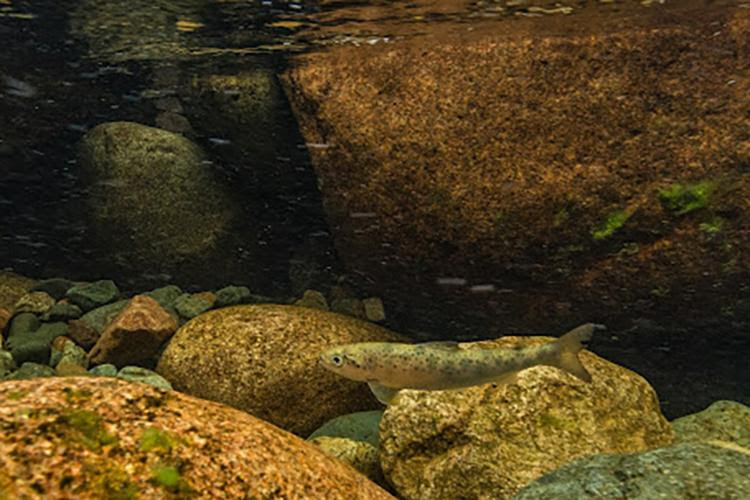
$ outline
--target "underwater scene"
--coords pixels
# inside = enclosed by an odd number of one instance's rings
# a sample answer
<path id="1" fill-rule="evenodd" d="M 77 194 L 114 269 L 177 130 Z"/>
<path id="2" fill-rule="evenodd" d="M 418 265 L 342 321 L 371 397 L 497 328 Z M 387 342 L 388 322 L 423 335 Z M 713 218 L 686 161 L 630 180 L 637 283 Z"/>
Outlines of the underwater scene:
<path id="1" fill-rule="evenodd" d="M 750 499 L 750 0 L 0 0 L 0 499 L 550 499 Z"/>

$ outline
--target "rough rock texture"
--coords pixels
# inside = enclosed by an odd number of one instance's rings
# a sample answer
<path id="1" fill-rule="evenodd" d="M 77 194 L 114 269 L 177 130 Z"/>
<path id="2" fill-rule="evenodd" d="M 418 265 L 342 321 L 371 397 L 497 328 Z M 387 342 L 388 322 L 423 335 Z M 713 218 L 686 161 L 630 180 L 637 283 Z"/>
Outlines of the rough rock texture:
<path id="1" fill-rule="evenodd" d="M 387 479 L 404 499 L 485 498 L 508 498 L 526 484 L 566 463 L 581 457 L 599 453 L 631 453 L 671 444 L 674 432 L 660 411 L 656 395 L 648 383 L 636 374 L 584 350 L 579 357 L 594 379 L 590 385 L 554 367 L 536 367 L 520 372 L 517 383 L 495 387 L 491 384 L 454 391 L 402 391 L 384 413 L 380 426 L 381 465 Z M 538 344 L 552 339 L 545 337 L 524 338 L 508 337 L 495 341 L 460 345 L 472 348 L 482 347 Z"/>
<path id="2" fill-rule="evenodd" d="M 156 354 L 159 348 L 165 340 L 177 330 L 177 321 L 153 299 L 144 295 L 134 296 L 121 312 L 106 328 L 87 356 L 93 364 L 109 363 L 119 366 L 147 361 Z"/>
<path id="3" fill-rule="evenodd" d="M 704 441 L 717 440 L 735 443 L 746 448 L 750 449 L 750 407 L 734 401 L 717 401 L 701 412 L 679 418 L 671 422 L 675 433 L 675 442 L 694 441 Z"/>
<path id="4" fill-rule="evenodd" d="M 98 245 L 111 252 L 110 259 L 127 259 L 130 265 L 141 265 L 141 271 L 158 273 L 182 271 L 179 276 L 195 271 L 193 260 L 203 261 L 205 275 L 205 259 L 221 256 L 221 243 L 240 215 L 239 205 L 232 205 L 233 196 L 220 179 L 217 172 L 203 162 L 204 156 L 200 148 L 183 137 L 166 131 L 130 122 L 114 122 L 100 125 L 88 132 L 81 142 L 81 165 L 90 182 L 91 214 Z M 223 269 L 219 261 L 212 264 L 214 272 Z"/>
<path id="5" fill-rule="evenodd" d="M 322 450 L 324 453 L 350 465 L 377 484 L 387 487 L 379 462 L 379 452 L 378 448 L 369 443 L 340 437 L 324 436 L 320 436 L 307 441 Z"/>
<path id="6" fill-rule="evenodd" d="M 55 299 L 45 292 L 39 291 L 25 293 L 14 305 L 14 314 L 25 312 L 40 314 L 45 313 L 53 307 L 55 303 Z"/>
<path id="7" fill-rule="evenodd" d="M 5 271 L 0 271 L 0 307 L 4 307 L 12 312 L 12 309 L 17 300 L 31 289 L 38 282 L 32 279 L 24 277 L 17 274 Z"/>
<path id="8" fill-rule="evenodd" d="M 0 383 L 0 424 L 4 430 L 0 435 L 0 494 L 6 498 L 189 498 L 193 497 L 273 499 L 277 498 L 384 499 L 392 497 L 352 469 L 331 458 L 294 436 L 242 412 L 225 406 L 174 392 L 163 392 L 143 384 L 135 384 L 111 378 L 77 377 Z"/>
<path id="9" fill-rule="evenodd" d="M 514 496 L 513 500 L 577 500 L 610 498 L 633 499 L 637 498 L 650 499 L 662 498 L 692 500 L 744 500 L 750 495 L 750 478 L 747 472 L 750 468 L 750 450 L 739 447 L 702 443 L 684 443 L 643 453 L 627 455 L 601 455 L 582 459 L 561 468 L 536 481 Z"/>
<path id="10" fill-rule="evenodd" d="M 320 436 L 341 437 L 356 441 L 361 441 L 369 443 L 375 447 L 379 447 L 379 425 L 383 414 L 383 410 L 373 410 L 371 411 L 359 412 L 338 416 L 328 421 L 311 434 L 307 439 L 313 439 Z"/>
<path id="11" fill-rule="evenodd" d="M 320 145 L 310 150 L 339 254 L 348 267 L 374 280 L 378 293 L 389 300 L 388 309 L 424 328 L 425 323 L 446 334 L 462 325 L 500 325 L 511 330 L 546 329 L 576 317 L 597 318 L 617 311 L 624 317 L 667 314 L 675 322 L 691 327 L 707 318 L 746 311 L 747 299 L 735 292 L 750 278 L 750 139 L 750 12 L 733 2 L 684 1 L 646 8 L 637 2 L 617 2 L 615 6 L 592 6 L 568 17 L 507 18 L 446 32 L 443 22 L 420 25 L 422 35 L 374 45 L 346 46 L 299 56 L 283 80 L 307 143 Z M 452 324 L 435 311 L 434 301 L 457 304 L 443 309 L 456 321 Z"/>
<path id="12" fill-rule="evenodd" d="M 177 390 L 237 407 L 283 428 L 305 436 L 334 416 L 378 407 L 366 386 L 342 378 L 318 366 L 318 358 L 321 351 L 333 345 L 362 341 L 397 340 L 397 335 L 380 327 L 351 318 L 310 308 L 278 305 L 242 305 L 210 311 L 188 322 L 172 337 L 160 358 L 156 371 L 168 379 Z"/>

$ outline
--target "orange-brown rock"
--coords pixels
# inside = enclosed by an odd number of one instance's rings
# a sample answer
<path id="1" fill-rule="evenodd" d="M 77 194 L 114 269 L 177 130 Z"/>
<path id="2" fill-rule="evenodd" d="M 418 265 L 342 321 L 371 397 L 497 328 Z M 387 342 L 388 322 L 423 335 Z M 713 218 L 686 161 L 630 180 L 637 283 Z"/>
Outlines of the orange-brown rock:
<path id="1" fill-rule="evenodd" d="M 94 346 L 98 340 L 100 336 L 97 330 L 84 321 L 79 319 L 75 319 L 68 322 L 69 329 L 68 333 L 68 337 L 81 347 L 87 350 Z"/>
<path id="2" fill-rule="evenodd" d="M 750 12 L 733 2 L 684 1 L 648 7 L 633 2 L 575 8 L 571 16 L 505 17 L 484 23 L 430 23 L 413 28 L 421 33 L 383 43 L 346 46 L 299 56 L 285 76 L 285 87 L 312 155 L 338 251 L 348 267 L 373 279 L 390 312 L 446 334 L 445 315 L 468 325 L 501 326 L 506 330 L 544 329 L 585 319 L 667 315 L 684 325 L 747 308 L 747 300 L 735 291 L 750 278 L 750 119 Z M 441 316 L 434 303 L 451 304 Z M 375 6 L 366 15 L 378 19 Z"/>
<path id="3" fill-rule="evenodd" d="M 312 308 L 270 304 L 235 306 L 209 311 L 187 322 L 170 340 L 160 357 L 156 371 L 168 380 L 175 389 L 196 396 L 228 404 L 305 437 L 325 422 L 336 416 L 379 407 L 365 384 L 345 379 L 319 366 L 319 355 L 325 349 L 334 345 L 354 342 L 399 340 L 399 336 L 379 326 L 346 316 Z"/>
<path id="4" fill-rule="evenodd" d="M 136 364 L 148 360 L 155 355 L 162 343 L 177 330 L 177 324 L 174 318 L 153 299 L 144 295 L 134 296 L 121 312 L 106 328 L 94 346 L 89 353 L 89 360 L 94 364 L 111 363 L 119 367 L 129 364 Z"/>
<path id="5" fill-rule="evenodd" d="M 3 307 L 0 307 L 0 336 L 2 335 L 10 320 L 12 316 L 9 310 Z"/>
<path id="6" fill-rule="evenodd" d="M 0 387 L 0 422 L 13 432 L 0 433 L 0 479 L 4 496 L 8 498 L 135 498 L 150 499 L 173 498 L 253 498 L 388 499 L 392 497 L 350 467 L 329 457 L 293 435 L 240 411 L 173 391 L 165 392 L 148 386 L 112 378 L 86 377 L 66 377 L 5 382 Z"/>

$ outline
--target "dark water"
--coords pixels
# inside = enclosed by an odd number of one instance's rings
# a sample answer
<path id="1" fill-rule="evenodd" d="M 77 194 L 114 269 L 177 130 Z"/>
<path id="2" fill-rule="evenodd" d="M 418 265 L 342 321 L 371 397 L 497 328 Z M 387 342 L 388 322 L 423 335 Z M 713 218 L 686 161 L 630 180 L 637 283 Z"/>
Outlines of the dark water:
<path id="1" fill-rule="evenodd" d="M 178 1 L 174 2 L 41 1 L 0 1 L 0 196 L 0 267 L 34 278 L 59 276 L 83 280 L 111 277 L 125 291 L 133 292 L 173 283 L 193 292 L 233 284 L 249 285 L 254 292 L 284 299 L 307 287 L 324 289 L 348 279 L 336 258 L 314 174 L 305 143 L 276 78 L 286 67 L 291 54 L 342 44 L 380 44 L 419 34 L 427 23 L 464 24 L 495 17 L 559 16 L 562 23 L 570 11 L 556 2 L 455 2 L 447 6 L 430 2 L 242 2 Z M 241 215 L 221 241 L 222 253 L 211 260 L 157 265 L 130 259 L 128 249 L 103 245 L 89 218 L 91 186 L 82 174 L 77 147 L 83 136 L 96 125 L 114 120 L 177 128 L 205 150 L 216 178 L 238 195 Z M 654 343 L 653 326 L 645 324 L 603 335 L 592 344 L 592 351 L 643 374 L 655 386 L 669 418 L 699 410 L 718 398 L 750 402 L 750 368 L 745 355 L 750 349 L 746 336 L 725 325 L 728 335 L 708 341 L 699 331 L 658 332 L 659 341 Z M 231 76 L 251 72 L 260 76 L 274 98 L 271 108 L 249 120 L 222 112 L 226 99 L 238 99 L 239 91 L 207 92 L 198 82 L 209 75 Z M 602 4 L 598 8 L 617 13 L 621 4 Z M 367 296 L 366 284 L 359 283 L 361 296 Z M 570 9 L 587 3 L 570 2 Z"/>

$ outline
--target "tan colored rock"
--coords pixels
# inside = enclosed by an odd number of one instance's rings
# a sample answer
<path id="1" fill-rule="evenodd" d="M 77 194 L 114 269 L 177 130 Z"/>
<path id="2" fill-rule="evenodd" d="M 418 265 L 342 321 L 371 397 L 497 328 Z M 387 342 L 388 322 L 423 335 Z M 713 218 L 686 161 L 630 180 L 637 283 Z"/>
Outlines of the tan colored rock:
<path id="1" fill-rule="evenodd" d="M 0 307 L 0 339 L 2 336 L 11 319 L 12 315 L 8 309 Z M 0 340 L 0 347 L 2 347 L 2 343 Z"/>
<path id="2" fill-rule="evenodd" d="M 0 465 L 3 494 L 9 498 L 193 498 L 253 498 L 388 499 L 392 497 L 351 468 L 331 458 L 293 435 L 235 409 L 175 392 L 161 391 L 144 384 L 136 384 L 113 378 L 85 377 L 67 377 L 7 382 L 0 385 L 0 420 L 14 430 L 0 434 Z"/>
<path id="3" fill-rule="evenodd" d="M 131 299 L 122 311 L 118 315 L 106 328 L 88 355 L 92 364 L 110 363 L 119 367 L 130 364 L 135 364 L 145 361 L 154 356 L 164 341 L 177 330 L 177 324 L 174 318 L 153 299 L 145 295 L 137 295 Z"/>
<path id="4" fill-rule="evenodd" d="M 720 400 L 715 402 L 701 412 L 678 418 L 672 421 L 676 442 L 697 441 L 710 441 L 715 440 L 732 443 L 750 449 L 750 407 L 735 401 Z"/>
<path id="5" fill-rule="evenodd" d="M 667 2 L 656 11 L 637 2 L 619 2 L 616 10 L 589 1 L 571 17 L 547 16 L 525 19 L 506 15 L 487 22 L 420 24 L 417 36 L 412 22 L 387 23 L 386 6 L 366 10 L 377 33 L 408 35 L 385 43 L 340 46 L 296 56 L 283 81 L 307 144 L 326 144 L 310 150 L 339 256 L 347 266 L 367 276 L 391 303 L 403 303 L 418 328 L 474 324 L 473 332 L 499 326 L 519 331 L 544 330 L 579 317 L 597 317 L 604 310 L 669 317 L 688 326 L 738 302 L 737 287 L 750 279 L 750 180 L 746 174 L 750 75 L 747 71 L 750 12 L 733 2 Z M 711 186 L 705 205 L 684 211 L 663 200 L 661 192 L 698 182 Z M 467 10 L 455 2 L 437 0 L 432 7 Z M 465 278 L 461 286 L 445 286 L 439 278 Z"/>
<path id="6" fill-rule="evenodd" d="M 454 391 L 403 391 L 384 413 L 380 426 L 381 465 L 388 480 L 404 499 L 486 498 L 505 499 L 538 477 L 578 458 L 600 453 L 632 453 L 667 445 L 673 441 L 673 430 L 661 413 L 655 392 L 643 378 L 633 372 L 609 362 L 587 351 L 582 351 L 581 360 L 594 379 L 589 384 L 553 367 L 536 367 L 520 372 L 516 383 L 494 387 L 490 384 Z M 507 337 L 500 340 L 461 345 L 469 348 L 539 344 L 553 339 L 546 337 Z"/>
<path id="7" fill-rule="evenodd" d="M 4 271 L 0 271 L 0 306 L 5 308 L 11 310 L 18 299 L 26 293 L 37 284 L 37 281 L 11 272 Z"/>
<path id="8" fill-rule="evenodd" d="M 324 453 L 350 465 L 374 482 L 384 487 L 387 487 L 379 462 L 379 452 L 378 448 L 369 443 L 341 437 L 322 436 L 307 440 L 311 443 L 321 449 Z"/>
<path id="9" fill-rule="evenodd" d="M 177 390 L 239 408 L 297 434 L 306 436 L 326 421 L 338 415 L 379 407 L 366 386 L 342 378 L 320 367 L 317 360 L 321 351 L 333 345 L 363 341 L 398 340 L 397 335 L 376 325 L 333 313 L 304 307 L 265 304 L 235 306 L 207 312 L 186 323 L 172 338 L 162 354 L 155 370 L 168 379 Z"/>
<path id="10" fill-rule="evenodd" d="M 39 291 L 34 292 L 29 292 L 20 297 L 14 306 L 14 313 L 30 312 L 36 314 L 43 314 L 53 307 L 55 303 L 55 299 L 45 292 Z"/>

